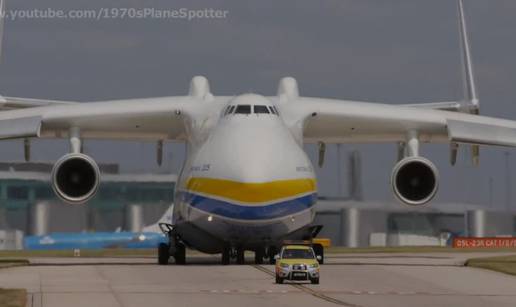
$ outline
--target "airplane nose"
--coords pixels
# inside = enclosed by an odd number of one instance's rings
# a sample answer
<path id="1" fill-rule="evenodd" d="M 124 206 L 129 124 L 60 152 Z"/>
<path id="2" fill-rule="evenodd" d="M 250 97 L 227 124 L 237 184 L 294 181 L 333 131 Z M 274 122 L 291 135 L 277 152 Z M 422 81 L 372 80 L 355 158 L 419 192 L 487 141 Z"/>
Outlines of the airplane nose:
<path id="1" fill-rule="evenodd" d="M 313 174 L 310 161 L 303 150 L 295 141 L 286 128 L 275 122 L 253 122 L 253 117 L 249 118 L 245 117 L 239 125 L 228 124 L 222 127 L 213 134 L 198 155 L 198 164 L 211 163 L 209 174 L 202 174 L 207 177 L 224 179 L 244 183 L 263 183 L 281 180 L 300 178 L 312 178 Z M 300 168 L 308 171 L 299 171 Z"/>
<path id="2" fill-rule="evenodd" d="M 260 137 L 250 137 L 245 140 L 241 139 L 236 143 L 226 148 L 225 160 L 224 164 L 228 165 L 226 170 L 235 181 L 247 183 L 257 183 L 266 182 L 288 178 L 295 177 L 296 163 L 301 164 L 300 159 L 305 162 L 304 157 L 299 157 L 299 153 L 298 148 L 293 148 L 287 144 L 281 142 L 272 138 L 266 139 L 260 139 Z"/>
<path id="3" fill-rule="evenodd" d="M 247 183 L 251 183 L 266 182 L 274 180 L 275 174 L 279 172 L 280 165 L 277 165 L 277 162 L 274 156 L 265 155 L 265 154 L 247 152 L 247 155 L 239 157 L 231 162 L 234 164 L 233 174 L 236 181 Z"/>

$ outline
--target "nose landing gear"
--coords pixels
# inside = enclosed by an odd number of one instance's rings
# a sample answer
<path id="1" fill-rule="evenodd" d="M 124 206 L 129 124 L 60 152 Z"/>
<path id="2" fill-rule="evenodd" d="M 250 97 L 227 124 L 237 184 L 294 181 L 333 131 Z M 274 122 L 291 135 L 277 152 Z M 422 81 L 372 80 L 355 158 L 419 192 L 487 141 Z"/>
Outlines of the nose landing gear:
<path id="1" fill-rule="evenodd" d="M 236 263 L 240 265 L 245 263 L 245 250 L 242 248 L 232 248 L 232 247 L 228 245 L 223 248 L 221 260 L 222 265 L 229 265 L 231 261 L 231 259 L 236 259 Z"/>

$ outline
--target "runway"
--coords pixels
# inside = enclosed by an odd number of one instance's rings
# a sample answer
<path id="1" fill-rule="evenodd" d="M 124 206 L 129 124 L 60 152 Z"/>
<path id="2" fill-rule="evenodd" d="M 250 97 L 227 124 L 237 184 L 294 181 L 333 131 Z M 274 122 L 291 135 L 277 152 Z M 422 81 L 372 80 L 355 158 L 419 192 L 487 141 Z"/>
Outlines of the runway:
<path id="1" fill-rule="evenodd" d="M 157 266 L 154 258 L 35 258 L 31 259 L 32 266 L 12 268 L 0 270 L 0 288 L 25 288 L 29 291 L 28 306 L 77 306 L 123 306 L 127 307 L 178 306 L 243 306 L 247 307 L 282 306 L 443 306 L 516 306 L 516 277 L 479 269 L 462 267 L 464 260 L 479 254 L 450 254 L 430 253 L 426 254 L 359 254 L 329 255 L 326 264 L 321 267 L 321 285 L 275 285 L 272 277 L 273 265 L 239 265 L 222 266 L 217 264 L 218 258 L 206 257 L 189 258 L 194 263 L 184 266 Z M 484 253 L 479 256 L 492 256 Z"/>

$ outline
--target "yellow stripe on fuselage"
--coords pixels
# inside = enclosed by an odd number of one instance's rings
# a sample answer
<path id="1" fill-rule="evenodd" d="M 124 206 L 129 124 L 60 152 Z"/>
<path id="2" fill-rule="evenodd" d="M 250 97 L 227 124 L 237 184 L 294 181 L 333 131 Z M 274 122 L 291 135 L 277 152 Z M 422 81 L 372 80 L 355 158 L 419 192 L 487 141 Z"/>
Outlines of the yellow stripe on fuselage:
<path id="1" fill-rule="evenodd" d="M 233 200 L 241 202 L 254 203 L 259 203 L 266 202 L 293 197 L 297 195 L 316 192 L 316 180 L 311 178 L 300 179 L 280 180 L 262 183 L 246 183 L 221 179 L 195 177 L 188 180 L 186 188 L 190 191 Z"/>

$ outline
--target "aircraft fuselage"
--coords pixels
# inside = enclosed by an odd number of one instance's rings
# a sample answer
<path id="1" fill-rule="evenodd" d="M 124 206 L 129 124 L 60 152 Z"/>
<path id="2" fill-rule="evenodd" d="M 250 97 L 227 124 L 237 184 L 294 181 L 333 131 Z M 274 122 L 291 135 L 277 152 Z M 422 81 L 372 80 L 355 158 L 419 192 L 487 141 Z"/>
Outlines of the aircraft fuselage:
<path id="1" fill-rule="evenodd" d="M 174 216 L 174 222 L 181 237 L 186 243 L 203 252 L 214 253 L 221 252 L 224 244 L 249 249 L 275 244 L 284 238 L 309 225 L 315 216 L 314 207 L 317 197 L 316 181 L 313 167 L 301 144 L 295 138 L 290 129 L 286 126 L 274 104 L 266 98 L 258 95 L 243 95 L 232 100 L 224 110 L 218 121 L 208 135 L 200 142 L 188 144 L 187 157 L 176 186 Z"/>

